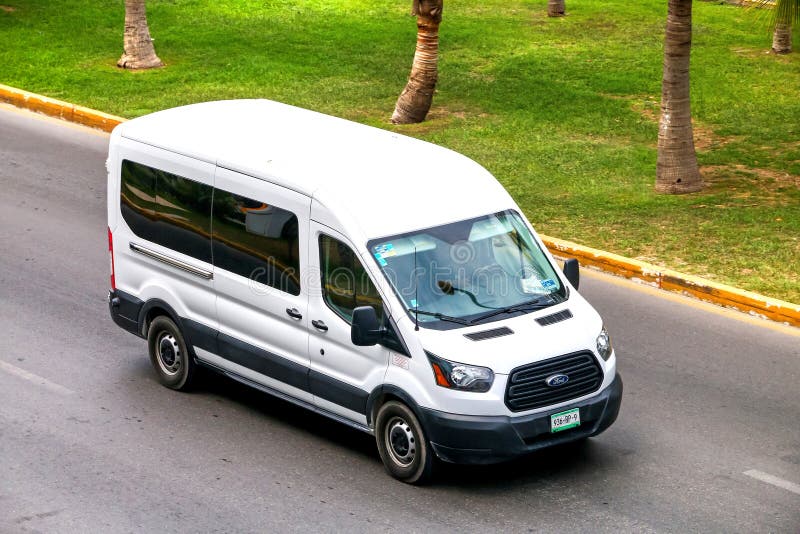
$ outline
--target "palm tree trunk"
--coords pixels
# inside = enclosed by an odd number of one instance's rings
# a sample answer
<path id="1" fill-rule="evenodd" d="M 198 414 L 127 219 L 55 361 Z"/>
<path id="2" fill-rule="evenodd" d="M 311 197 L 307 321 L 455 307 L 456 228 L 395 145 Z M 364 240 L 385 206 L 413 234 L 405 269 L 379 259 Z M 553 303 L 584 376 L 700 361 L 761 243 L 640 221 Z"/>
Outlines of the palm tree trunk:
<path id="1" fill-rule="evenodd" d="M 789 54 L 792 50 L 792 29 L 790 24 L 780 23 L 780 22 L 776 24 L 773 36 L 772 50 L 777 54 Z"/>
<path id="2" fill-rule="evenodd" d="M 443 0 L 414 0 L 413 14 L 417 16 L 417 43 L 411 71 L 408 82 L 397 101 L 391 122 L 397 124 L 421 123 L 426 117 L 431 105 L 438 76 L 438 31 L 442 16 Z"/>
<path id="3" fill-rule="evenodd" d="M 125 0 L 124 52 L 117 64 L 120 68 L 135 69 L 145 69 L 163 66 L 163 63 L 155 53 L 146 18 L 145 0 Z"/>
<path id="4" fill-rule="evenodd" d="M 657 172 L 655 188 L 657 192 L 676 194 L 694 192 L 702 189 L 703 185 L 696 158 L 691 120 L 689 70 L 690 65 L 692 0 L 668 0 L 668 13 L 665 36 L 661 108 L 658 138 Z"/>
<path id="5" fill-rule="evenodd" d="M 561 17 L 565 15 L 565 0 L 548 0 L 548 17 Z"/>

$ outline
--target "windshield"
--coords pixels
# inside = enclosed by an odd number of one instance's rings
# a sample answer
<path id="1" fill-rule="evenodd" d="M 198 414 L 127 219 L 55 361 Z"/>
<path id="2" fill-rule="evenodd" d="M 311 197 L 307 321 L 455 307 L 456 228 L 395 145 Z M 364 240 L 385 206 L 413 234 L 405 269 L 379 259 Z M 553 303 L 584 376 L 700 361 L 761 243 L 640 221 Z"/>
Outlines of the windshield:
<path id="1" fill-rule="evenodd" d="M 390 237 L 373 240 L 368 243 L 369 250 L 407 310 L 413 316 L 418 313 L 419 325 L 437 328 L 448 328 L 505 318 L 510 313 L 523 313 L 563 301 L 566 292 L 552 266 L 534 239 L 527 226 L 516 212 L 506 211 L 494 214 Z"/>

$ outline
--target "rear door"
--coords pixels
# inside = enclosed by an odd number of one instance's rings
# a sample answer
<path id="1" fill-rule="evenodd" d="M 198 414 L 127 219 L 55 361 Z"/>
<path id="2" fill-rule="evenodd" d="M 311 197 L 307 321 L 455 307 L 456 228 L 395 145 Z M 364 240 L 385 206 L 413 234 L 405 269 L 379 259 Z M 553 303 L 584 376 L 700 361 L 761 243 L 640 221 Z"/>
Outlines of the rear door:
<path id="1" fill-rule="evenodd" d="M 127 139 L 121 139 L 118 146 L 120 161 L 120 175 L 119 190 L 109 191 L 110 202 L 114 202 L 121 215 L 113 228 L 115 273 L 117 288 L 145 301 L 158 300 L 165 302 L 180 316 L 184 327 L 191 333 L 199 327 L 214 332 L 216 320 L 212 274 L 210 226 L 214 168 L 212 164 Z M 139 317 L 129 317 L 133 322 Z M 190 341 L 197 342 L 190 334 Z"/>
<path id="2" fill-rule="evenodd" d="M 307 247 L 310 198 L 268 182 L 217 167 L 212 214 L 212 244 L 217 315 L 219 324 L 218 355 L 203 353 L 201 359 L 273 389 L 310 403 L 312 399 L 308 384 L 308 347 L 307 314 L 308 289 L 303 280 L 307 269 Z"/>

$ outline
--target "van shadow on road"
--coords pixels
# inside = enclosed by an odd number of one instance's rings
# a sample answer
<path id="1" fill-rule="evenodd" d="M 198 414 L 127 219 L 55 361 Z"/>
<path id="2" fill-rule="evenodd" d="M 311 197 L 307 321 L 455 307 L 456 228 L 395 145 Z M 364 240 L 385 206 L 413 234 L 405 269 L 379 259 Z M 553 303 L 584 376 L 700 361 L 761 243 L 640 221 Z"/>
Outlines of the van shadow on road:
<path id="1" fill-rule="evenodd" d="M 589 471 L 591 478 L 619 470 L 632 450 L 622 451 L 602 436 L 542 450 L 508 462 L 484 466 L 463 466 L 441 463 L 432 486 L 439 489 L 457 488 L 461 491 L 501 493 L 527 486 L 541 486 L 582 479 Z M 374 438 L 347 426 L 203 368 L 198 377 L 198 384 L 189 395 L 218 397 L 248 411 L 253 415 L 276 422 L 288 432 L 300 431 L 306 434 L 309 440 L 326 442 L 330 446 L 341 449 L 341 455 L 357 455 L 359 459 L 380 464 Z M 147 361 L 143 358 L 131 371 L 136 374 L 135 380 L 156 381 Z M 264 435 L 279 439 L 280 433 L 268 432 L 265 424 Z"/>

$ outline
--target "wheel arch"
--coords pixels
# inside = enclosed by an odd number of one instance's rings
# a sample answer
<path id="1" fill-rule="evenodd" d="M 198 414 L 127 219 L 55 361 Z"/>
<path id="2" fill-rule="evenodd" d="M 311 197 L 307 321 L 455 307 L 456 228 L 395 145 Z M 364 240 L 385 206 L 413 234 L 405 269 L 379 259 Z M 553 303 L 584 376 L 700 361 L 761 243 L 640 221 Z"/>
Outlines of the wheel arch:
<path id="1" fill-rule="evenodd" d="M 375 419 L 379 408 L 388 401 L 395 400 L 399 401 L 408 406 L 417 418 L 421 425 L 424 421 L 419 406 L 407 392 L 398 386 L 390 384 L 384 384 L 375 388 L 370 394 L 367 400 L 367 422 L 370 427 L 374 427 Z"/>
<path id="2" fill-rule="evenodd" d="M 167 316 L 176 324 L 185 340 L 187 347 L 192 347 L 186 331 L 180 317 L 170 305 L 161 299 L 154 298 L 145 302 L 139 313 L 138 324 L 138 328 L 143 337 L 147 338 L 149 325 L 155 318 L 161 315 Z"/>

